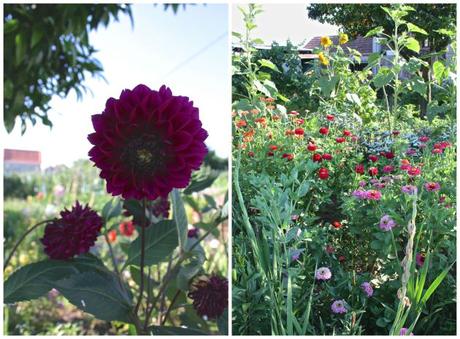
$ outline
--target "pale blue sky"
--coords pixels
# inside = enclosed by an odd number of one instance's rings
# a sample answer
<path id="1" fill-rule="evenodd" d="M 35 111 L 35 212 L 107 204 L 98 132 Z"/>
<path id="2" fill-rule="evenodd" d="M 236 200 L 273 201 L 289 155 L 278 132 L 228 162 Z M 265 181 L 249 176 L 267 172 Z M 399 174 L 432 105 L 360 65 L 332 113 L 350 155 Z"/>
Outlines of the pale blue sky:
<path id="1" fill-rule="evenodd" d="M 132 6 L 134 21 L 133 29 L 128 17 L 123 16 L 119 22 L 114 22 L 105 29 L 101 28 L 96 32 L 91 34 L 90 41 L 99 51 L 96 55 L 104 67 L 104 75 L 107 81 L 88 78 L 86 83 L 93 93 L 85 95 L 82 101 L 77 101 L 74 92 L 65 99 L 56 98 L 52 100 L 52 109 L 49 113 L 54 125 L 52 129 L 38 124 L 34 127 L 29 126 L 25 135 L 21 137 L 19 124 L 11 134 L 5 136 L 4 148 L 38 150 L 42 152 L 42 168 L 59 164 L 69 164 L 78 159 L 87 158 L 87 153 L 91 146 L 85 137 L 93 131 L 90 116 L 104 110 L 105 101 L 112 96 L 118 98 L 122 89 L 135 87 L 138 83 L 143 83 L 156 90 L 163 84 L 169 86 L 175 95 L 189 96 L 200 110 L 200 117 L 209 134 L 207 145 L 221 156 L 229 157 L 231 144 L 230 137 L 230 88 L 228 32 L 228 9 L 226 5 L 205 5 L 187 6 L 185 11 L 181 8 L 175 16 L 170 9 L 165 12 L 162 6 L 155 6 L 148 4 L 137 4 Z M 187 63 L 184 62 L 207 46 L 209 47 Z M 177 69 L 177 65 L 184 65 Z"/>

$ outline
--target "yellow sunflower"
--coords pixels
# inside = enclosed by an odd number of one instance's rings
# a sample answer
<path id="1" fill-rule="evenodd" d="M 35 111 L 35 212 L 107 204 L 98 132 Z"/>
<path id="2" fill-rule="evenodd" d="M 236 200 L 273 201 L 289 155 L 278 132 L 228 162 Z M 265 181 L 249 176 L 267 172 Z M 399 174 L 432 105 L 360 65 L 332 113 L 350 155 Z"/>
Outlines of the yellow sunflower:
<path id="1" fill-rule="evenodd" d="M 327 57 L 325 56 L 323 52 L 320 52 L 318 55 L 318 57 L 321 63 L 322 64 L 326 66 L 329 65 L 329 61 Z"/>
<path id="2" fill-rule="evenodd" d="M 348 36 L 348 35 L 344 33 L 340 33 L 339 36 L 339 44 L 344 44 L 348 42 L 349 41 Z"/>
<path id="3" fill-rule="evenodd" d="M 325 48 L 327 48 L 333 44 L 331 39 L 327 36 L 322 36 L 324 37 L 321 37 L 320 41 L 321 45 Z"/>

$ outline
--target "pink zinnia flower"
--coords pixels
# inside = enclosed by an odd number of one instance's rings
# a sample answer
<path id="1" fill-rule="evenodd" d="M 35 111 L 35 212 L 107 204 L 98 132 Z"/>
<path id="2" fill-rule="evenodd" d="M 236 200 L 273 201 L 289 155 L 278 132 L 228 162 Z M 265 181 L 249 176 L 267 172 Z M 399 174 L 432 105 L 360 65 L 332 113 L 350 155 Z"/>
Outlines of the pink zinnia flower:
<path id="1" fill-rule="evenodd" d="M 366 194 L 366 198 L 370 200 L 380 200 L 382 195 L 381 196 L 381 192 L 376 190 L 368 190 Z"/>
<path id="2" fill-rule="evenodd" d="M 407 155 L 411 156 L 416 154 L 418 152 L 414 149 L 411 148 L 407 150 L 406 153 Z"/>
<path id="3" fill-rule="evenodd" d="M 432 154 L 442 154 L 443 152 L 443 150 L 439 148 L 435 148 L 432 150 Z"/>
<path id="4" fill-rule="evenodd" d="M 363 282 L 360 286 L 362 290 L 366 293 L 367 297 L 372 297 L 373 293 L 373 289 L 372 285 L 368 282 Z"/>
<path id="5" fill-rule="evenodd" d="M 436 182 L 428 182 L 424 184 L 426 191 L 436 191 L 440 190 L 440 184 Z"/>
<path id="6" fill-rule="evenodd" d="M 59 213 L 61 217 L 53 220 L 46 225 L 43 238 L 40 240 L 44 246 L 45 253 L 52 259 L 62 260 L 69 259 L 77 255 L 88 253 L 90 249 L 95 243 L 102 227 L 103 221 L 101 217 L 87 205 L 83 206 L 77 201 L 75 205 L 70 211 L 66 209 Z"/>
<path id="7" fill-rule="evenodd" d="M 401 328 L 399 335 L 402 336 L 406 336 L 407 334 L 408 328 Z M 413 336 L 413 333 L 408 334 L 411 336 Z"/>
<path id="8" fill-rule="evenodd" d="M 108 192 L 115 196 L 120 195 L 126 199 L 146 199 L 153 200 L 160 196 L 165 197 L 175 188 L 185 188 L 190 182 L 192 171 L 199 169 L 208 151 L 204 141 L 208 135 L 199 118 L 199 111 L 186 96 L 174 96 L 169 88 L 162 86 L 157 92 L 144 85 L 138 85 L 132 90 L 123 90 L 119 99 L 109 98 L 103 112 L 92 116 L 92 121 L 96 132 L 89 135 L 88 139 L 94 146 L 89 152 L 90 159 L 101 169 L 100 177 L 106 180 Z"/>
<path id="9" fill-rule="evenodd" d="M 380 229 L 384 230 L 385 231 L 389 231 L 396 226 L 396 222 L 388 215 L 384 215 L 381 219 L 379 225 Z"/>
<path id="10" fill-rule="evenodd" d="M 383 172 L 386 173 L 391 173 L 394 169 L 394 167 L 390 165 L 387 165 L 383 167 Z"/>
<path id="11" fill-rule="evenodd" d="M 431 139 L 427 136 L 420 136 L 418 140 L 421 142 L 425 143 L 426 142 L 430 140 Z"/>
<path id="12" fill-rule="evenodd" d="M 315 278 L 318 280 L 324 280 L 322 281 L 329 280 L 332 276 L 332 274 L 329 268 L 325 267 L 321 267 L 317 269 L 315 273 Z"/>
<path id="13" fill-rule="evenodd" d="M 413 195 L 417 193 L 417 187 L 412 185 L 404 185 L 406 186 L 402 186 L 401 189 L 402 192 L 411 195 Z"/>
<path id="14" fill-rule="evenodd" d="M 336 300 L 332 303 L 331 308 L 332 312 L 336 314 L 342 314 L 347 312 L 346 304 L 344 300 Z"/>

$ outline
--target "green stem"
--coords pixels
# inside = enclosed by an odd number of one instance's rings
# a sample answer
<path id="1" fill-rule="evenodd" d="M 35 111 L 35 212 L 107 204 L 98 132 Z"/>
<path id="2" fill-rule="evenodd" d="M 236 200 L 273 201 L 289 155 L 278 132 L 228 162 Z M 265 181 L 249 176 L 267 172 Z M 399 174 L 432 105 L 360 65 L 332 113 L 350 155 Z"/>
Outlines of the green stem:
<path id="1" fill-rule="evenodd" d="M 4 270 L 8 265 L 12 258 L 15 252 L 21 243 L 25 238 L 25 237 L 40 226 L 49 222 L 53 221 L 52 219 L 50 220 L 46 220 L 38 223 L 34 225 L 28 229 L 26 231 L 20 238 L 13 248 L 8 257 L 4 263 Z"/>

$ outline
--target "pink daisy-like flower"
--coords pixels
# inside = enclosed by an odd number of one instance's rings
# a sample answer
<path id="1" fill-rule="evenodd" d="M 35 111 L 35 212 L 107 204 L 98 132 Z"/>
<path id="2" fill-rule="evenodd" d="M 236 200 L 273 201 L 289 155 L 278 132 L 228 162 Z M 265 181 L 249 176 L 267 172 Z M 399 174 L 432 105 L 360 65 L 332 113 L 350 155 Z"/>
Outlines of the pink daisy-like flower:
<path id="1" fill-rule="evenodd" d="M 363 200 L 367 198 L 367 191 L 359 189 L 360 190 L 357 190 L 353 191 L 352 195 L 356 198 L 360 200 Z"/>
<path id="2" fill-rule="evenodd" d="M 421 169 L 416 167 L 410 167 L 407 172 L 409 176 L 417 176 L 421 174 Z"/>
<path id="3" fill-rule="evenodd" d="M 363 282 L 360 286 L 363 291 L 367 296 L 368 297 L 372 297 L 373 293 L 373 289 L 372 285 L 368 282 Z"/>
<path id="4" fill-rule="evenodd" d="M 171 90 L 163 85 L 157 92 L 144 85 L 138 85 L 132 90 L 123 90 L 119 99 L 109 98 L 103 113 L 91 116 L 95 132 L 89 135 L 88 139 L 94 146 L 89 152 L 90 158 L 101 171 L 100 177 L 106 180 L 108 192 L 115 196 L 120 195 L 126 199 L 146 199 L 153 200 L 160 196 L 166 197 L 173 188 L 184 188 L 189 184 L 192 171 L 199 169 L 208 151 L 203 141 L 209 136 L 202 127 L 198 110 L 187 97 L 173 96 Z"/>
<path id="5" fill-rule="evenodd" d="M 390 165 L 387 165 L 383 167 L 383 172 L 386 173 L 391 173 L 394 169 L 394 167 Z"/>
<path id="6" fill-rule="evenodd" d="M 318 280 L 324 280 L 322 281 L 329 280 L 332 276 L 332 274 L 329 268 L 325 267 L 321 267 L 317 269 L 315 273 L 315 278 Z"/>
<path id="7" fill-rule="evenodd" d="M 401 187 L 401 191 L 409 195 L 413 195 L 417 194 L 417 187 L 412 185 L 405 185 Z"/>
<path id="8" fill-rule="evenodd" d="M 440 184 L 436 182 L 428 182 L 424 184 L 426 190 L 432 192 L 432 191 L 436 191 L 440 190 Z"/>
<path id="9" fill-rule="evenodd" d="M 407 332 L 408 332 L 408 328 L 401 328 L 400 332 L 399 333 L 400 336 L 404 336 L 408 335 Z M 408 334 L 411 336 L 413 336 L 413 333 Z"/>
<path id="10" fill-rule="evenodd" d="M 75 256 L 89 252 L 89 250 L 95 243 L 102 227 L 103 221 L 101 217 L 87 205 L 83 206 L 77 201 L 75 205 L 70 211 L 66 209 L 60 212 L 60 218 L 57 218 L 47 224 L 43 237 L 41 241 L 44 246 L 45 253 L 52 259 L 62 260 L 69 259 Z"/>
<path id="11" fill-rule="evenodd" d="M 389 231 L 396 226 L 396 222 L 388 215 L 384 215 L 381 219 L 379 225 L 380 229 L 384 230 L 385 231 Z"/>
<path id="12" fill-rule="evenodd" d="M 381 196 L 381 192 L 377 190 L 370 190 L 366 192 L 366 198 L 370 200 L 380 200 L 382 195 Z"/>
<path id="13" fill-rule="evenodd" d="M 228 279 L 220 277 L 214 275 L 210 277 L 202 277 L 194 284 L 192 286 L 191 292 L 188 293 L 188 297 L 193 300 L 193 306 L 200 317 L 206 316 L 210 319 L 216 319 L 222 315 L 224 311 L 228 306 Z"/>
<path id="14" fill-rule="evenodd" d="M 332 303 L 331 308 L 332 312 L 336 314 L 342 314 L 347 312 L 346 304 L 344 300 L 336 300 Z"/>

